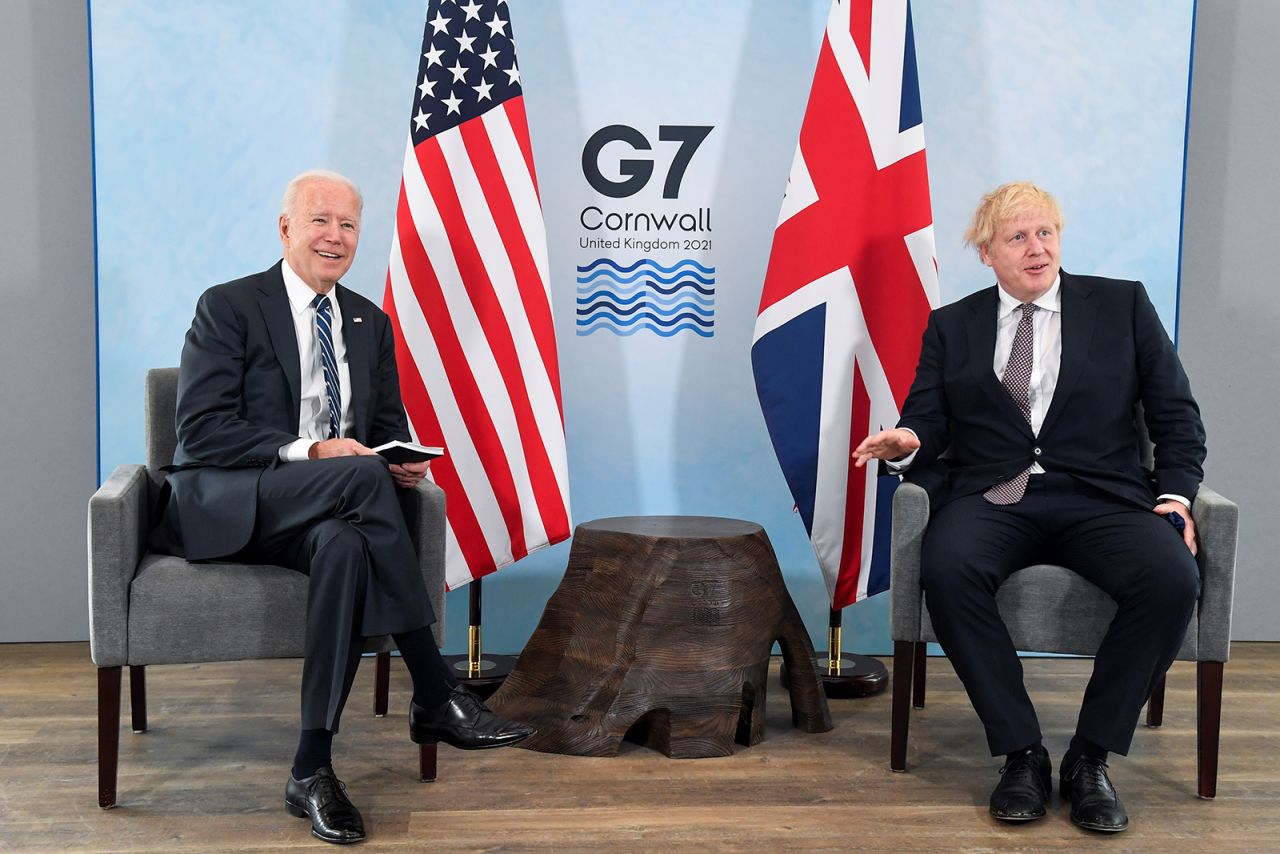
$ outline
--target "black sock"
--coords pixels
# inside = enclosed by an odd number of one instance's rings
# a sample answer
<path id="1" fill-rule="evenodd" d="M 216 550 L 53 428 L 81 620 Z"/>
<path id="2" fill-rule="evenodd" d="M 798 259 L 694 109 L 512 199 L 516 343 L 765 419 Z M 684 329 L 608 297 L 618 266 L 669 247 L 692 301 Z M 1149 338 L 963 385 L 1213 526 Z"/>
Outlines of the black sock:
<path id="1" fill-rule="evenodd" d="M 321 767 L 332 763 L 331 751 L 334 732 L 324 729 L 305 729 L 301 731 L 292 771 L 293 779 L 300 780 L 311 776 Z"/>
<path id="2" fill-rule="evenodd" d="M 419 629 L 404 633 L 394 634 L 393 638 L 410 673 L 413 686 L 413 700 L 420 706 L 428 708 L 438 706 L 447 701 L 452 690 L 457 684 L 456 679 L 441 655 L 437 646 L 430 626 L 425 626 Z"/>
<path id="3" fill-rule="evenodd" d="M 1023 748 L 1006 754 L 1006 762 L 1010 762 L 1028 752 L 1029 751 L 1040 753 L 1044 750 L 1042 742 L 1038 740 L 1034 743 Z"/>
<path id="4" fill-rule="evenodd" d="M 1069 771 L 1077 758 L 1083 756 L 1106 762 L 1109 751 L 1077 734 L 1072 737 L 1066 754 L 1063 759 L 1063 768 Z"/>

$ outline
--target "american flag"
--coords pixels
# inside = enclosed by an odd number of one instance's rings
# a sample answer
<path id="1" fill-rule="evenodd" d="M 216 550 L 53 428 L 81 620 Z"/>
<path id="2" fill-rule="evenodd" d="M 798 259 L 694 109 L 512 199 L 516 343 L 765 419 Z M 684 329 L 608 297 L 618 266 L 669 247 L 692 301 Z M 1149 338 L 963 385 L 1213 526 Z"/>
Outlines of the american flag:
<path id="1" fill-rule="evenodd" d="M 451 590 L 569 536 L 571 522 L 561 395 L 550 299 L 546 240 L 508 8 L 502 0 L 455 2 L 429 0 L 383 304 L 396 329 L 396 353 L 404 404 L 417 440 L 446 448 L 446 456 L 433 462 L 430 474 L 447 496 L 446 580 Z"/>
<path id="2" fill-rule="evenodd" d="M 865 435 L 894 425 L 911 384 L 929 311 L 938 304 L 938 281 L 911 15 L 907 0 L 837 0 L 832 5 L 769 260 L 753 341 L 752 358 L 758 394 L 773 445 L 824 575 L 834 609 L 888 589 L 889 500 L 897 480 L 876 477 L 875 467 L 854 468 L 849 453 Z"/>

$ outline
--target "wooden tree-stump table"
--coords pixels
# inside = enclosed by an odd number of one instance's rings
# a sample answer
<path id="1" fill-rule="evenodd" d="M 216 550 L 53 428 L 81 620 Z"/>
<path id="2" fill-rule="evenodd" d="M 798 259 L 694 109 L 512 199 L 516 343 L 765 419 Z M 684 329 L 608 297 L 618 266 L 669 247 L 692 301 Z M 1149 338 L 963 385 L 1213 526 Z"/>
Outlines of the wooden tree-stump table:
<path id="1" fill-rule="evenodd" d="M 654 516 L 608 518 L 577 526 L 566 572 L 510 676 L 488 703 L 500 714 L 535 726 L 539 732 L 520 746 L 547 752 L 596 756 L 616 756 L 624 737 L 650 745 L 675 758 L 730 755 L 735 742 L 750 745 L 763 740 L 768 667 L 773 643 L 779 642 L 789 672 L 793 725 L 807 732 L 825 732 L 833 726 L 815 666 L 812 643 L 786 588 L 769 540 L 759 524 L 711 517 Z"/>

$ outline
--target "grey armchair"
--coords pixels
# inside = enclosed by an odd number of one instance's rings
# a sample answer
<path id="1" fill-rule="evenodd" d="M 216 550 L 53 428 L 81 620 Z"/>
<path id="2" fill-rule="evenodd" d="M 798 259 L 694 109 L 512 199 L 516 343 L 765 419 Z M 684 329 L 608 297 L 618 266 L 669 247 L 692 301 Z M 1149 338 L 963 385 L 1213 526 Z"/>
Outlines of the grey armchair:
<path id="1" fill-rule="evenodd" d="M 1202 485 L 1192 509 L 1199 540 L 1198 564 L 1201 576 L 1201 596 L 1177 659 L 1197 662 L 1198 795 L 1212 799 L 1216 792 L 1223 666 L 1228 661 L 1238 522 L 1238 505 Z M 891 562 L 891 634 L 894 644 L 891 744 L 891 769 L 905 772 L 910 702 L 923 709 L 925 697 L 925 644 L 936 639 L 925 604 L 920 578 L 921 545 L 929 517 L 929 500 L 924 488 L 903 482 L 894 496 Z M 1018 650 L 1093 656 L 1115 612 L 1114 602 L 1098 588 L 1063 567 L 1038 564 L 1015 572 L 999 589 L 996 602 Z M 1161 725 L 1165 682 L 1163 677 L 1148 703 L 1147 725 Z"/>
<path id="2" fill-rule="evenodd" d="M 90 499 L 88 510 L 88 572 L 91 657 L 98 670 L 99 805 L 105 809 L 116 805 L 122 666 L 129 665 L 132 727 L 135 732 L 146 731 L 145 667 L 150 665 L 302 656 L 307 589 L 306 576 L 281 567 L 209 562 L 196 566 L 180 558 L 147 552 L 147 537 L 152 526 L 151 509 L 176 445 L 175 424 L 177 368 L 149 370 L 145 386 L 146 465 L 120 465 Z M 412 490 L 401 490 L 402 505 L 432 605 L 440 621 L 433 627 L 439 643 L 444 632 L 444 493 L 429 481 Z M 376 652 L 375 715 L 387 714 L 390 638 L 369 638 L 365 650 Z M 420 774 L 423 780 L 435 779 L 435 744 L 419 749 Z"/>

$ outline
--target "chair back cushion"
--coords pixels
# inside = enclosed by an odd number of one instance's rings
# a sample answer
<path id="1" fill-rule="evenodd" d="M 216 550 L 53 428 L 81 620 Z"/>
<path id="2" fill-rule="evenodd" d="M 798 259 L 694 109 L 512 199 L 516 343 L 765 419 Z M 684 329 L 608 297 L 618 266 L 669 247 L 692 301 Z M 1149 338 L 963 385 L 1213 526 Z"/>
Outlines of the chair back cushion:
<path id="1" fill-rule="evenodd" d="M 997 604 L 1016 648 L 1020 650 L 1093 656 L 1096 652 L 1116 611 L 1115 602 L 1099 588 L 1071 571 L 1059 566 L 1037 565 L 1013 573 L 997 591 Z M 1193 616 L 1185 639 L 1178 655 L 1179 660 L 1195 660 L 1197 648 L 1197 617 Z M 937 641 L 926 607 L 921 614 L 921 639 Z"/>
<path id="2" fill-rule="evenodd" d="M 153 483 L 159 484 L 165 475 L 160 469 L 172 463 L 176 447 L 176 393 L 178 378 L 178 368 L 156 368 L 148 371 L 145 382 L 144 409 L 146 453 L 146 466 Z"/>

